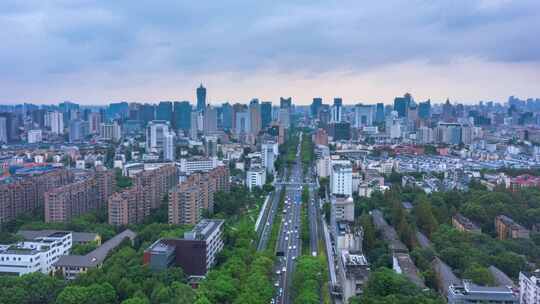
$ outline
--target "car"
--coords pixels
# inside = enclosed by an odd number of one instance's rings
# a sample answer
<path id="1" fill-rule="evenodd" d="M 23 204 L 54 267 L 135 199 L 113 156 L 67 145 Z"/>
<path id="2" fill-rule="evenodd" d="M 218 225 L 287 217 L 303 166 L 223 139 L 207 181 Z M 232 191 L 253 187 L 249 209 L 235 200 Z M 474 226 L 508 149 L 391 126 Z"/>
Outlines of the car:
<path id="1" fill-rule="evenodd" d="M 281 273 L 280 269 L 279 271 L 278 269 L 276 272 L 277 275 L 280 275 Z"/>
<path id="2" fill-rule="evenodd" d="M 293 245 L 293 249 L 296 249 L 296 245 Z"/>
<path id="3" fill-rule="evenodd" d="M 277 287 L 279 287 L 279 282 L 275 282 L 274 286 Z"/>
<path id="4" fill-rule="evenodd" d="M 296 258 L 296 256 L 292 256 L 292 260 L 295 260 Z"/>
<path id="5" fill-rule="evenodd" d="M 286 272 L 286 267 L 283 267 L 282 270 L 282 272 Z"/>
<path id="6" fill-rule="evenodd" d="M 285 237 L 285 241 L 288 241 L 288 237 Z"/>
<path id="7" fill-rule="evenodd" d="M 288 249 L 291 250 L 292 248 L 292 246 L 288 246 Z"/>

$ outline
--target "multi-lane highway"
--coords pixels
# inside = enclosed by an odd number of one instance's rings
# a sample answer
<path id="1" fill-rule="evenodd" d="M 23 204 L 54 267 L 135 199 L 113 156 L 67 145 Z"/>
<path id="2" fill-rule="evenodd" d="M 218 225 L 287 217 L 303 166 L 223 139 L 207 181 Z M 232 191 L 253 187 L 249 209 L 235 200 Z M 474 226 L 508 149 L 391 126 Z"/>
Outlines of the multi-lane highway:
<path id="1" fill-rule="evenodd" d="M 257 247 L 257 251 L 262 251 L 267 249 L 269 239 L 271 234 L 272 228 L 277 211 L 278 213 L 279 202 L 281 195 L 281 186 L 277 182 L 275 185 L 276 188 L 271 198 L 271 202 L 269 202 L 268 211 L 265 219 L 263 225 L 262 230 Z"/>
<path id="2" fill-rule="evenodd" d="M 314 196 L 315 184 L 309 180 L 305 180 L 303 173 L 300 155 L 301 140 L 297 149 L 297 161 L 293 166 L 288 180 L 283 183 L 285 186 L 285 200 L 276 253 L 277 257 L 277 261 L 274 269 L 276 280 L 275 284 L 276 290 L 276 294 L 271 303 L 282 304 L 287 304 L 292 302 L 292 283 L 297 259 L 302 253 L 302 245 L 300 233 L 301 229 L 302 187 L 305 185 L 309 187 L 310 197 L 309 201 L 308 216 L 310 224 L 310 249 L 312 253 L 317 254 L 318 250 L 318 222 L 320 218 L 319 211 L 318 200 L 312 199 Z"/>

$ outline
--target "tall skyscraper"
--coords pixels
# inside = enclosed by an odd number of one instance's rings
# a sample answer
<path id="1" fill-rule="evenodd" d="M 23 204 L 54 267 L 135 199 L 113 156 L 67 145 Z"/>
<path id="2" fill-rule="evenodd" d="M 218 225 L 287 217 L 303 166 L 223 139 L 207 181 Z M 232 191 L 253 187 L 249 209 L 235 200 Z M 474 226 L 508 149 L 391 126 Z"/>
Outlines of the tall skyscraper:
<path id="1" fill-rule="evenodd" d="M 269 127 L 272 120 L 272 103 L 270 102 L 262 102 L 261 105 L 261 126 L 263 129 Z"/>
<path id="2" fill-rule="evenodd" d="M 337 123 L 341 122 L 342 118 L 342 98 L 340 98 L 336 97 L 335 99 L 334 97 L 334 103 L 331 110 L 332 112 L 331 122 Z"/>
<path id="3" fill-rule="evenodd" d="M 253 99 L 250 103 L 249 107 L 250 117 L 250 128 L 251 134 L 256 135 L 260 132 L 262 124 L 261 121 L 261 112 L 260 105 L 258 99 Z"/>
<path id="4" fill-rule="evenodd" d="M 89 133 L 89 127 L 88 122 L 83 121 L 79 119 L 75 119 L 75 120 L 70 121 L 69 128 L 69 141 L 71 142 L 75 142 L 82 141 Z"/>
<path id="5" fill-rule="evenodd" d="M 196 139 L 198 135 L 198 131 L 199 127 L 198 128 L 199 119 L 198 121 L 199 115 L 197 111 L 192 111 L 190 115 L 190 122 L 191 120 L 190 127 L 190 138 L 195 139 Z"/>
<path id="6" fill-rule="evenodd" d="M 289 108 L 289 110 L 292 106 L 292 97 L 284 98 L 285 97 L 280 97 L 280 108 Z"/>
<path id="7" fill-rule="evenodd" d="M 46 125 L 49 124 L 52 133 L 59 135 L 62 135 L 64 130 L 64 126 L 63 115 L 61 112 L 53 111 L 55 112 L 47 112 L 45 119 L 46 123 Z"/>
<path id="8" fill-rule="evenodd" d="M 385 107 L 383 103 L 377 103 L 376 108 L 376 112 L 375 119 L 376 123 L 383 123 L 385 118 Z"/>
<path id="9" fill-rule="evenodd" d="M 172 122 L 173 114 L 173 107 L 172 102 L 168 101 L 164 101 L 160 102 L 157 108 L 156 119 L 158 120 L 162 120 L 170 122 Z"/>
<path id="10" fill-rule="evenodd" d="M 188 132 L 191 126 L 191 114 L 192 108 L 191 104 L 187 101 L 183 101 L 181 102 L 174 102 L 174 118 L 173 125 L 175 129 L 181 130 L 185 132 Z"/>
<path id="11" fill-rule="evenodd" d="M 206 89 L 202 84 L 197 88 L 196 92 L 197 98 L 197 111 L 202 112 L 206 109 Z"/>
<path id="12" fill-rule="evenodd" d="M 411 94 L 407 93 L 402 97 L 396 97 L 394 100 L 394 112 L 395 110 L 398 114 L 398 118 L 407 117 L 407 112 L 410 104 L 412 100 L 412 98 Z"/>
<path id="13" fill-rule="evenodd" d="M 221 113 L 222 117 L 222 126 L 224 130 L 228 130 L 232 129 L 233 125 L 233 110 L 232 106 L 228 103 L 224 103 L 223 105 L 222 103 L 222 109 Z"/>
<path id="14" fill-rule="evenodd" d="M 239 135 L 242 134 L 248 134 L 251 128 L 250 125 L 250 113 L 246 110 L 240 112 L 236 112 L 235 131 L 235 133 Z"/>
<path id="15" fill-rule="evenodd" d="M 371 105 L 363 105 L 359 104 L 355 106 L 355 119 L 354 124 L 355 128 L 361 128 L 365 126 L 372 126 L 374 113 L 374 107 Z"/>
<path id="16" fill-rule="evenodd" d="M 319 110 L 321 107 L 323 102 L 322 98 L 318 97 L 316 97 L 315 99 L 314 97 L 310 108 L 311 116 L 313 117 L 317 117 L 319 112 Z"/>
<path id="17" fill-rule="evenodd" d="M 6 118 L 7 117 L 0 117 L 0 143 L 8 143 L 8 122 Z"/>
<path id="18" fill-rule="evenodd" d="M 140 120 L 142 121 L 143 125 L 147 125 L 147 123 L 156 119 L 155 110 L 155 105 L 149 104 L 142 104 L 140 108 L 140 112 L 139 117 L 140 115 Z"/>
<path id="19" fill-rule="evenodd" d="M 203 129 L 205 134 L 208 134 L 217 131 L 217 110 L 214 106 L 207 105 L 206 109 L 204 113 L 204 127 Z"/>

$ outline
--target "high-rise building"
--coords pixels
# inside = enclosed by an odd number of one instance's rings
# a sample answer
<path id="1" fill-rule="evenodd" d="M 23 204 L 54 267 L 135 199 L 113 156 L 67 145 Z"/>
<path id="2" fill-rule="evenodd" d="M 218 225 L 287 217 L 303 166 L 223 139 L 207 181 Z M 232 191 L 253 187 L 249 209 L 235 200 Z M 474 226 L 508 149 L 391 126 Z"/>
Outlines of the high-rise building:
<path id="1" fill-rule="evenodd" d="M 334 103 L 331 110 L 332 113 L 331 122 L 337 123 L 340 123 L 342 120 L 342 98 L 340 98 L 336 97 L 335 99 L 334 97 Z"/>
<path id="2" fill-rule="evenodd" d="M 155 107 L 156 109 L 155 105 L 151 104 L 144 104 L 140 106 L 139 121 L 140 119 L 143 124 L 143 126 L 145 126 L 151 121 L 155 120 L 156 118 Z"/>
<path id="3" fill-rule="evenodd" d="M 72 182 L 74 178 L 73 174 L 69 170 L 39 167 L 35 169 L 25 170 L 25 174 L 21 174 L 17 173 L 10 177 L 9 182 L 0 183 L 0 224 L 11 220 L 22 214 L 34 211 L 38 208 L 43 206 L 44 200 L 44 193 L 50 190 Z"/>
<path id="4" fill-rule="evenodd" d="M 262 126 L 261 119 L 261 108 L 258 99 L 253 99 L 250 103 L 249 107 L 250 117 L 250 133 L 254 135 L 257 135 L 260 131 Z"/>
<path id="5" fill-rule="evenodd" d="M 367 126 L 372 126 L 373 122 L 374 111 L 374 107 L 371 105 L 363 105 L 359 104 L 355 106 L 355 128 L 361 128 Z"/>
<path id="6" fill-rule="evenodd" d="M 376 123 L 383 123 L 385 118 L 385 107 L 383 103 L 377 103 L 376 108 L 376 112 L 375 119 Z"/>
<path id="7" fill-rule="evenodd" d="M 202 112 L 206 109 L 206 89 L 202 84 L 197 88 L 196 92 L 197 98 L 197 111 Z"/>
<path id="8" fill-rule="evenodd" d="M 284 98 L 285 97 L 280 97 L 280 108 L 286 108 L 291 109 L 292 107 L 292 97 Z"/>
<path id="9" fill-rule="evenodd" d="M 338 163 L 332 165 L 330 177 L 330 189 L 332 194 L 337 195 L 342 195 L 351 196 L 353 191 L 352 186 L 352 168 L 351 164 Z"/>
<path id="10" fill-rule="evenodd" d="M 274 164 L 279 154 L 278 145 L 276 142 L 272 141 L 268 141 L 261 144 L 261 153 L 262 163 L 268 173 L 274 173 L 275 169 Z"/>
<path id="11" fill-rule="evenodd" d="M 89 127 L 90 134 L 98 134 L 100 131 L 101 117 L 100 113 L 96 112 L 90 112 L 88 117 Z"/>
<path id="12" fill-rule="evenodd" d="M 8 143 L 8 126 L 9 124 L 7 119 L 5 118 L 7 117 L 1 117 L 0 115 L 0 143 Z"/>
<path id="13" fill-rule="evenodd" d="M 201 220 L 204 209 L 212 214 L 214 206 L 214 194 L 218 191 L 229 192 L 229 174 L 227 166 L 219 166 L 207 172 L 197 172 L 190 174 L 186 180 L 174 187 L 169 192 L 169 224 L 188 224 L 195 225 Z"/>
<path id="14" fill-rule="evenodd" d="M 167 121 L 172 124 L 173 118 L 173 106 L 172 102 L 168 101 L 161 101 L 158 105 L 156 115 L 156 120 L 162 120 Z"/>
<path id="15" fill-rule="evenodd" d="M 252 166 L 246 173 L 246 185 L 250 191 L 257 187 L 261 189 L 266 182 L 266 170 L 263 168 L 259 166 Z"/>
<path id="16" fill-rule="evenodd" d="M 58 135 L 62 135 L 64 132 L 64 126 L 63 113 L 56 111 L 52 111 L 54 112 L 47 112 L 45 118 L 45 124 L 49 126 L 50 126 L 51 132 Z"/>
<path id="17" fill-rule="evenodd" d="M 524 304 L 529 304 L 540 303 L 540 269 L 530 272 L 521 272 L 520 270 L 519 277 L 519 287 L 520 291 L 519 294 L 520 300 L 519 298 L 519 303 Z"/>
<path id="18" fill-rule="evenodd" d="M 167 121 L 154 120 L 149 123 L 147 127 L 146 136 L 146 148 L 148 152 L 152 151 L 157 152 L 162 150 L 164 146 L 164 140 L 165 134 L 170 133 L 169 124 Z"/>
<path id="19" fill-rule="evenodd" d="M 261 111 L 261 127 L 264 129 L 269 127 L 271 122 L 272 122 L 272 103 L 270 102 L 262 102 L 260 107 Z"/>
<path id="20" fill-rule="evenodd" d="M 167 161 L 174 161 L 175 159 L 175 135 L 173 132 L 169 132 L 165 134 L 164 135 L 164 142 L 163 155 L 163 159 Z"/>
<path id="21" fill-rule="evenodd" d="M 79 142 L 84 140 L 87 135 L 88 137 L 89 131 L 89 126 L 88 122 L 83 121 L 79 119 L 75 119 L 75 120 L 70 121 L 69 128 L 69 140 L 71 143 L 75 142 Z"/>
<path id="22" fill-rule="evenodd" d="M 412 98 L 411 94 L 407 93 L 402 97 L 396 97 L 394 100 L 394 112 L 395 110 L 398 114 L 398 118 L 407 117 L 407 114 L 409 106 L 412 100 Z"/>
<path id="23" fill-rule="evenodd" d="M 320 97 L 316 97 L 315 99 L 314 97 L 310 108 L 310 113 L 312 117 L 318 117 L 318 114 L 323 102 L 322 98 Z"/>
<path id="24" fill-rule="evenodd" d="M 204 115 L 204 127 L 203 129 L 205 134 L 209 134 L 217 131 L 217 121 L 218 117 L 216 108 L 210 105 L 208 105 L 203 115 Z"/>
<path id="25" fill-rule="evenodd" d="M 199 127 L 198 128 L 199 120 L 199 112 L 195 111 L 192 111 L 190 115 L 190 138 L 195 139 L 198 137 L 198 133 Z"/>
<path id="26" fill-rule="evenodd" d="M 231 130 L 233 127 L 233 110 L 232 106 L 228 103 L 223 103 L 222 106 L 221 117 L 222 115 L 222 128 L 225 130 Z"/>
<path id="27" fill-rule="evenodd" d="M 418 115 L 420 119 L 424 119 L 425 120 L 430 118 L 431 116 L 431 107 L 430 100 L 428 100 L 424 102 L 420 102 L 418 108 Z"/>
<path id="28" fill-rule="evenodd" d="M 217 157 L 217 152 L 218 138 L 214 136 L 205 136 L 204 140 L 205 146 L 205 156 L 208 157 Z"/>
<path id="29" fill-rule="evenodd" d="M 251 127 L 250 118 L 250 114 L 247 110 L 243 110 L 243 111 L 235 113 L 235 120 L 236 118 L 235 125 L 235 132 L 237 135 L 244 134 L 249 134 Z"/>
<path id="30" fill-rule="evenodd" d="M 181 102 L 174 102 L 174 118 L 173 125 L 175 129 L 180 130 L 184 132 L 189 132 L 191 125 L 191 114 L 192 108 L 191 104 L 187 101 L 183 101 Z"/>
<path id="31" fill-rule="evenodd" d="M 116 141 L 120 140 L 122 132 L 121 131 L 120 125 L 115 121 L 111 122 L 113 123 L 102 123 L 100 126 L 99 134 L 101 139 L 108 140 Z"/>
<path id="32" fill-rule="evenodd" d="M 108 208 L 109 224 L 118 226 L 132 224 L 141 223 L 145 217 L 149 215 L 151 210 L 160 206 L 163 198 L 178 181 L 178 175 L 174 165 L 165 165 L 158 168 L 139 172 L 133 179 L 133 186 L 116 193 L 109 198 L 108 203 Z"/>

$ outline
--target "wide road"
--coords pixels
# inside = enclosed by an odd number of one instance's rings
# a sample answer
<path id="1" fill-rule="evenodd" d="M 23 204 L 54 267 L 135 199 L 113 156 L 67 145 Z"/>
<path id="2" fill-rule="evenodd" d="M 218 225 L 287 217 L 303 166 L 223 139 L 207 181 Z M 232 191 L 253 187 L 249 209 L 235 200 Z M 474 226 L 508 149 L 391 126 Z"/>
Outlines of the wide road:
<path id="1" fill-rule="evenodd" d="M 300 237 L 301 217 L 301 198 L 303 178 L 302 167 L 300 160 L 300 155 L 298 151 L 297 157 L 297 161 L 293 166 L 288 180 L 285 184 L 286 188 L 285 199 L 282 220 L 279 232 L 276 254 L 278 259 L 275 268 L 276 280 L 275 284 L 276 288 L 276 293 L 274 299 L 274 303 L 285 304 L 291 303 L 292 293 L 292 282 L 295 269 L 296 260 L 301 254 L 301 241 Z M 300 152 L 300 143 L 298 149 Z"/>

